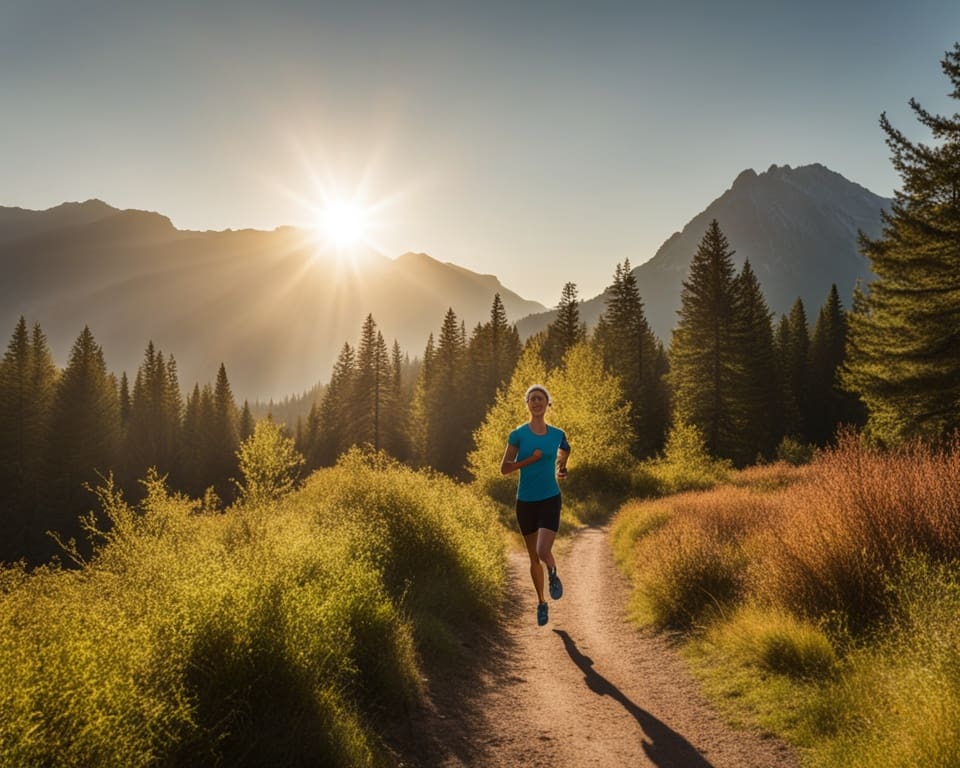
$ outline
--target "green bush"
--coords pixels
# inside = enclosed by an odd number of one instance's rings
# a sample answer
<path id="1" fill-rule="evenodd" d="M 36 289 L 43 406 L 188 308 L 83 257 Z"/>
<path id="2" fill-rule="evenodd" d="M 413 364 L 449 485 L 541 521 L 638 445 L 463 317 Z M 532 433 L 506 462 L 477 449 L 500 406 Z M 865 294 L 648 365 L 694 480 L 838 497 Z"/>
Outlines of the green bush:
<path id="1" fill-rule="evenodd" d="M 776 450 L 776 456 L 777 460 L 796 466 L 798 466 L 809 463 L 812 459 L 814 454 L 814 446 L 802 443 L 795 439 L 789 436 L 784 436 L 781 441 Z"/>
<path id="2" fill-rule="evenodd" d="M 306 489 L 265 506 L 246 504 L 221 514 L 204 514 L 200 503 L 168 494 L 155 476 L 148 479 L 147 499 L 132 510 L 108 487 L 102 495 L 108 521 L 94 558 L 79 571 L 48 567 L 30 574 L 10 568 L 0 576 L 0 765 L 32 766 L 281 765 L 375 766 L 391 762 L 372 723 L 401 716 L 418 695 L 422 677 L 419 660 L 430 653 L 424 641 L 430 630 L 491 617 L 505 581 L 502 546 L 492 505 L 449 480 L 400 468 L 378 457 L 354 453 L 338 466 L 316 474 Z"/>
<path id="3" fill-rule="evenodd" d="M 690 490 L 701 490 L 708 489 L 729 478 L 733 468 L 731 462 L 712 458 L 706 448 L 705 442 L 698 428 L 692 425 L 678 423 L 673 426 L 668 436 L 663 456 L 643 463 L 644 472 L 655 481 L 661 494 L 672 494 Z"/>

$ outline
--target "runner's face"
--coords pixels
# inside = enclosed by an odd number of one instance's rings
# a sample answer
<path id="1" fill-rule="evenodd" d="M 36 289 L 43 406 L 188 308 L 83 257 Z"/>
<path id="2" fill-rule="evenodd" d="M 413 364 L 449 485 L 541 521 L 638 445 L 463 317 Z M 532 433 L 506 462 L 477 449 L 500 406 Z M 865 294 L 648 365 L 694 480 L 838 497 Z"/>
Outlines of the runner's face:
<path id="1" fill-rule="evenodd" d="M 547 399 L 543 392 L 536 390 L 528 396 L 526 403 L 531 415 L 542 415 L 545 413 L 547 406 Z"/>

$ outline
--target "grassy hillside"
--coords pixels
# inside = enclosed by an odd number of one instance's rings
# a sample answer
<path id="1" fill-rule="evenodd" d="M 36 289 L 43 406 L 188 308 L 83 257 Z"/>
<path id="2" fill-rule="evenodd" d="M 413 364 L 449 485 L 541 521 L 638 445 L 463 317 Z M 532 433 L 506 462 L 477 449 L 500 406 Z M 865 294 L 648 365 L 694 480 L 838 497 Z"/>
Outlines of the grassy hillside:
<path id="1" fill-rule="evenodd" d="M 685 650 L 709 690 L 733 719 L 755 723 L 785 736 L 801 747 L 807 764 L 819 766 L 954 766 L 960 763 L 960 514 L 960 444 L 938 452 L 917 445 L 891 454 L 873 450 L 848 436 L 837 449 L 823 454 L 805 468 L 780 465 L 744 470 L 714 489 L 623 505 L 612 529 L 617 557 L 635 583 L 633 613 L 639 623 L 678 630 L 686 639 Z"/>
<path id="2" fill-rule="evenodd" d="M 423 657 L 450 651 L 450 638 L 495 614 L 504 583 L 503 540 L 493 505 L 447 479 L 353 452 L 334 468 L 314 473 L 303 489 L 277 503 L 210 514 L 188 499 L 169 495 L 157 478 L 150 479 L 147 500 L 134 510 L 107 489 L 102 495 L 110 532 L 100 536 L 98 553 L 81 569 L 46 568 L 29 574 L 16 568 L 0 572 L 0 766 L 311 765 L 372 766 L 391 763 L 379 733 L 416 699 Z"/>

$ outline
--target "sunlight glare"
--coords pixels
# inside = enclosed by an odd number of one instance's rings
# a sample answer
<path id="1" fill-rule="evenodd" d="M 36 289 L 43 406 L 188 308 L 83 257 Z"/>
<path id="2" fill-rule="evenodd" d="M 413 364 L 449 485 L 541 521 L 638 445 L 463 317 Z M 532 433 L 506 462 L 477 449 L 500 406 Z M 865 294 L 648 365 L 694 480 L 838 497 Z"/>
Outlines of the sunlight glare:
<path id="1" fill-rule="evenodd" d="M 328 205 L 318 213 L 318 227 L 324 234 L 329 242 L 337 248 L 349 248 L 368 241 L 368 231 L 370 224 L 370 214 L 369 210 L 353 203 L 338 201 Z"/>

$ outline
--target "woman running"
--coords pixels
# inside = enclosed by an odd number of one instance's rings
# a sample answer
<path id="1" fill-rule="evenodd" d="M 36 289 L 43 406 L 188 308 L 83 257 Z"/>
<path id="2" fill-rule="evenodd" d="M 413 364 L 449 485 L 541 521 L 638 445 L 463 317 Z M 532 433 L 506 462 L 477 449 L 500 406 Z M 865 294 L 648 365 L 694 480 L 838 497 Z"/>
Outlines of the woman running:
<path id="1" fill-rule="evenodd" d="M 556 601 L 562 596 L 563 588 L 557 573 L 556 562 L 551 550 L 559 527 L 561 508 L 561 497 L 558 479 L 567 476 L 566 462 L 571 449 L 563 431 L 546 423 L 545 414 L 551 401 L 548 391 L 542 385 L 536 384 L 526 390 L 525 400 L 530 416 L 529 422 L 519 426 L 510 433 L 500 470 L 504 476 L 520 469 L 516 506 L 517 520 L 529 554 L 531 574 L 538 599 L 537 619 L 540 627 L 548 622 L 548 606 L 544 597 L 544 577 L 541 561 L 547 565 L 550 597 Z"/>

